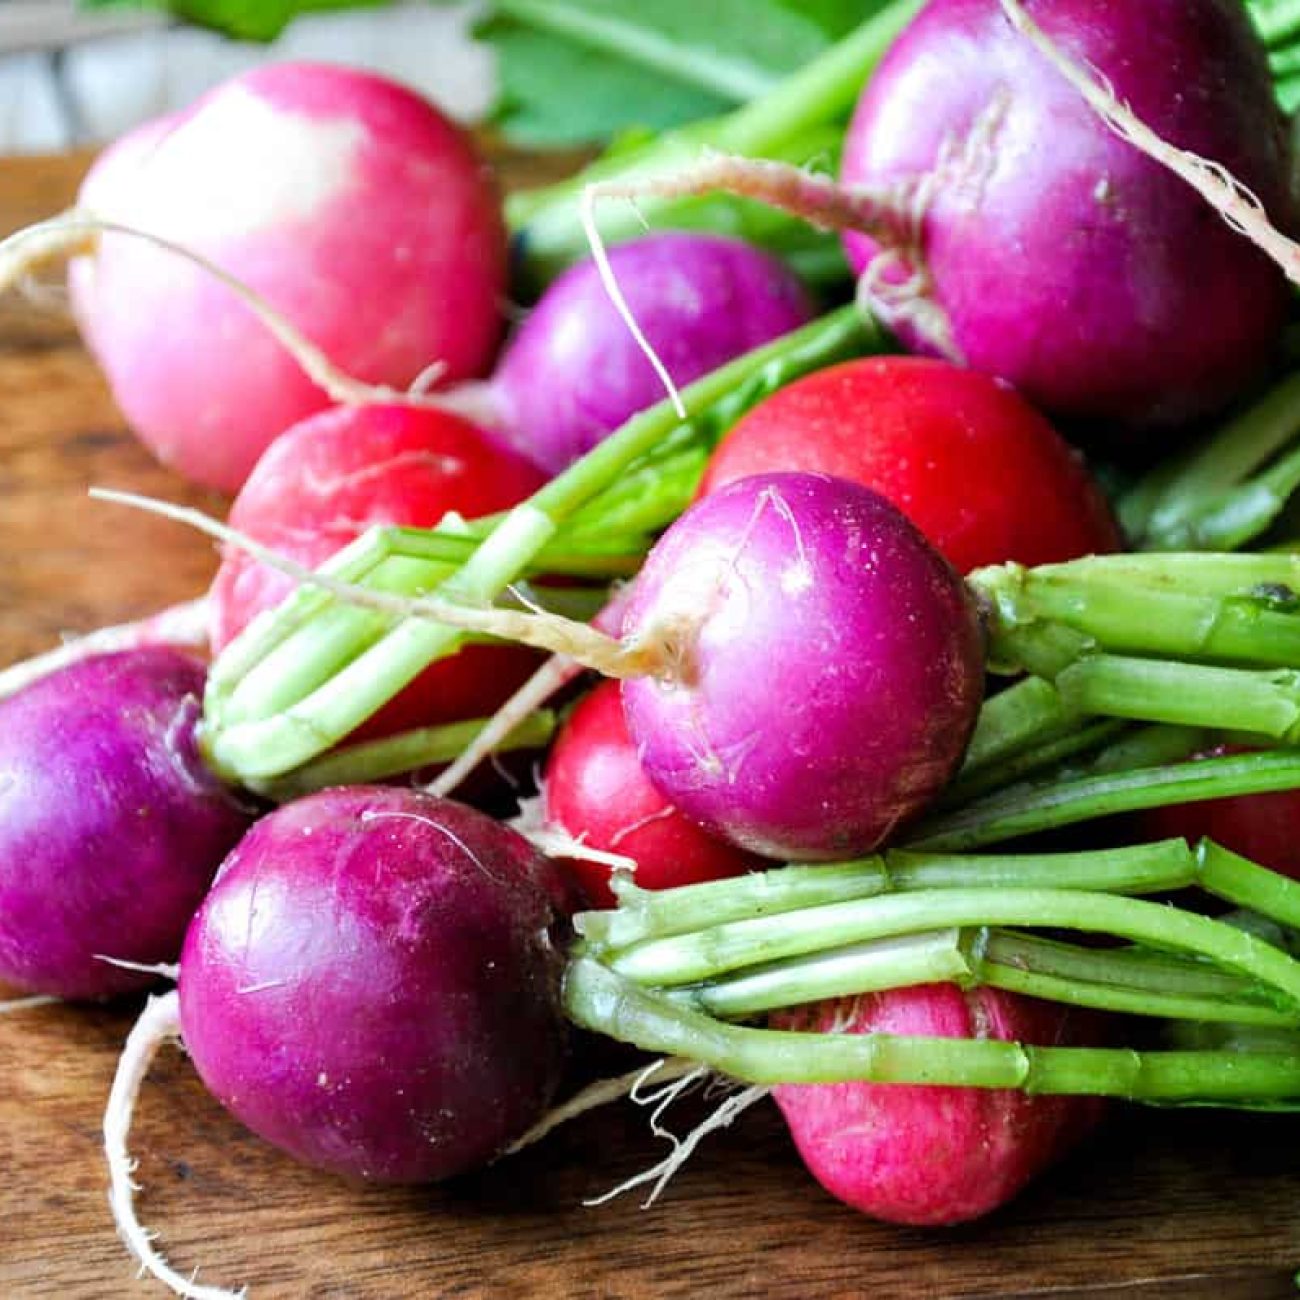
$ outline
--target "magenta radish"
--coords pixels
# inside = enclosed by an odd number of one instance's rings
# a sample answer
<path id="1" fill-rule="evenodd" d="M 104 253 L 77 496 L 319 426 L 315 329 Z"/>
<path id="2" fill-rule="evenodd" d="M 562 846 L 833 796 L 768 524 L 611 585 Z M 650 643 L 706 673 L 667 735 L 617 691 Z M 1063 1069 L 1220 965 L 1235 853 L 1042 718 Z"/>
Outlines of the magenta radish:
<path id="1" fill-rule="evenodd" d="M 435 363 L 448 381 L 480 375 L 490 362 L 500 331 L 506 242 L 497 194 L 466 136 L 417 94 L 372 74 L 321 64 L 267 65 L 222 84 L 185 112 L 140 128 L 103 156 L 87 177 L 76 214 L 107 219 L 171 240 L 215 263 L 264 297 L 342 370 L 370 382 L 403 389 Z M 201 483 L 234 491 L 275 434 L 329 403 L 288 351 L 226 286 L 176 254 L 124 235 L 107 233 L 69 268 L 73 302 L 80 324 L 130 425 L 161 458 Z"/>
<path id="2" fill-rule="evenodd" d="M 359 787 L 327 791 L 281 808 L 254 827 L 228 859 L 186 936 L 179 982 L 181 1032 L 196 1069 L 210 1090 L 251 1129 L 308 1163 L 350 1176 L 389 1182 L 441 1179 L 489 1161 L 536 1118 L 556 1087 L 564 1058 L 564 1022 L 557 1005 L 568 889 L 556 870 L 518 835 L 470 808 L 409 791 Z"/>
<path id="3" fill-rule="evenodd" d="M 1090 1097 L 1032 1096 L 1014 1090 L 851 1083 L 776 1086 L 772 1091 L 808 1170 L 832 1195 L 869 1216 L 898 1224 L 951 1225 L 983 1216 L 1007 1202 L 1056 1159 L 1100 1117 L 1100 1102 Z M 773 1017 L 777 1027 L 805 1031 L 1000 1039 L 1043 1045 L 1063 1044 L 1078 1038 L 1070 1009 L 986 987 L 964 990 L 948 983 L 903 988 L 804 1007 Z"/>
<path id="4" fill-rule="evenodd" d="M 501 426 L 521 450 L 552 474 L 566 467 L 637 412 L 663 398 L 663 388 L 653 368 L 627 330 L 605 291 L 595 264 L 590 259 L 571 268 L 551 284 L 509 342 L 489 386 Z M 776 258 L 738 239 L 694 232 L 664 232 L 624 243 L 609 251 L 610 264 L 639 323 L 677 385 L 684 385 L 751 349 L 807 323 L 813 309 L 797 277 Z"/>
<path id="5" fill-rule="evenodd" d="M 587 211 L 600 198 L 695 195 L 721 189 L 758 198 L 846 233 L 864 297 L 911 348 L 942 355 L 1009 381 L 1038 407 L 1096 437 L 1141 450 L 1141 436 L 1187 426 L 1222 409 L 1266 369 L 1278 346 L 1289 300 L 1285 274 L 1219 215 L 1235 205 L 1233 225 L 1251 208 L 1202 165 L 1197 179 L 1218 196 L 1212 206 L 1165 166 L 1123 138 L 1017 27 L 997 0 L 930 0 L 892 47 L 863 91 L 846 140 L 839 184 L 783 164 L 716 155 L 679 174 L 592 183 L 586 190 Z M 1046 34 L 1076 66 L 1091 66 L 1158 136 L 1225 169 L 1288 230 L 1300 220 L 1287 131 L 1274 95 L 1265 53 L 1243 7 L 1232 0 L 1131 0 L 1099 7 L 1087 0 L 1030 5 L 1044 17 Z"/>
<path id="6" fill-rule="evenodd" d="M 108 958 L 144 965 L 175 962 L 188 924 L 222 858 L 248 826 L 251 813 L 204 769 L 197 751 L 194 727 L 200 716 L 204 673 L 201 663 L 175 650 L 153 647 L 91 657 L 60 669 L 0 701 L 0 978 L 18 988 L 73 999 L 103 998 L 146 986 L 153 976 L 111 964 Z"/>
<path id="7" fill-rule="evenodd" d="M 625 642 L 661 649 L 662 671 L 622 683 L 628 726 L 649 778 L 688 818 L 745 849 L 774 858 L 837 859 L 871 851 L 933 798 L 961 760 L 982 696 L 982 646 L 973 604 L 961 579 L 898 509 L 874 492 L 845 480 L 817 474 L 773 473 L 741 479 L 700 500 L 681 516 L 652 550 L 631 593 L 623 625 Z"/>
<path id="8" fill-rule="evenodd" d="M 452 413 L 406 406 L 373 405 L 337 408 L 310 417 L 279 437 L 256 465 L 232 507 L 229 523 L 243 534 L 304 565 L 315 567 L 374 524 L 432 527 L 453 511 L 470 518 L 510 507 L 542 485 L 541 472 L 520 457 L 490 442 L 478 429 Z M 536 657 L 516 646 L 472 646 L 432 666 L 363 728 L 366 736 L 491 713 L 532 669 Z M 211 591 L 213 645 L 219 652 L 259 613 L 279 603 L 293 587 L 292 579 L 257 562 L 245 550 L 228 549 Z"/>
<path id="9" fill-rule="evenodd" d="M 566 1057 L 567 1031 L 559 996 L 570 900 L 568 883 L 521 836 L 472 809 L 416 792 L 376 787 L 340 787 L 282 807 L 259 822 L 228 857 L 185 938 L 176 992 L 150 1003 L 127 1044 L 104 1119 L 118 1225 L 145 1266 L 185 1294 L 191 1283 L 168 1268 L 134 1217 L 126 1136 L 136 1092 L 156 1048 L 178 1032 L 204 1084 L 243 1124 L 301 1161 L 348 1177 L 391 1183 L 444 1179 L 493 1160 L 540 1117 L 557 1086 Z"/>
<path id="10" fill-rule="evenodd" d="M 604 682 L 588 694 L 569 715 L 548 756 L 542 782 L 544 820 L 587 849 L 620 855 L 636 862 L 634 880 L 642 889 L 661 889 L 733 876 L 760 865 L 759 860 L 695 826 L 652 785 L 639 761 L 626 727 L 618 683 Z M 610 907 L 616 902 L 609 885 L 610 865 L 575 854 L 569 863 L 573 874 L 583 886 L 594 907 Z"/>
<path id="11" fill-rule="evenodd" d="M 957 353 L 974 367 L 1006 378 L 1039 406 L 1062 416 L 1132 429 L 1179 426 L 1220 409 L 1250 382 L 1270 356 L 1286 311 L 1287 285 L 1277 269 L 1181 182 L 1116 135 L 1007 20 L 996 0 L 932 0 L 891 49 L 864 91 L 845 142 L 842 182 L 876 191 L 896 184 L 916 187 L 918 220 L 916 248 L 884 255 L 867 238 L 847 236 L 854 265 L 870 274 L 871 296 L 910 343 L 931 350 L 914 324 L 927 300 L 941 311 Z M 1228 0 L 1164 0 L 1096 5 L 1083 0 L 1030 5 L 1058 46 L 1108 79 L 1117 96 L 1164 137 L 1224 165 L 1289 225 L 1295 220 L 1287 138 L 1264 55 L 1243 6 Z"/>

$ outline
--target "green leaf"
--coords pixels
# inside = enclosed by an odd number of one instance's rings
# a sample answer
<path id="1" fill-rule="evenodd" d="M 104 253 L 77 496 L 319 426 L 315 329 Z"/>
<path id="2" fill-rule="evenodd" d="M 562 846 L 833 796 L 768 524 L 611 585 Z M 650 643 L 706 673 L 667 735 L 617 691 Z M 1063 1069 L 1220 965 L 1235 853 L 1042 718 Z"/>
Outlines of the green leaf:
<path id="1" fill-rule="evenodd" d="M 660 74 L 504 18 L 482 23 L 475 34 L 492 44 L 497 54 L 499 89 L 492 121 L 512 143 L 527 147 L 559 147 L 599 142 L 622 130 L 657 131 L 724 111 L 730 102 L 693 86 L 665 80 Z"/>
<path id="2" fill-rule="evenodd" d="M 235 39 L 260 42 L 272 41 L 298 15 L 309 12 L 378 7 L 392 0 L 80 0 L 85 8 L 160 8 L 185 21 L 216 30 Z"/>
<path id="3" fill-rule="evenodd" d="M 763 94 L 789 73 L 826 48 L 851 9 L 861 14 L 863 5 L 821 0 L 813 16 L 786 0 L 616 0 L 498 0 L 477 33 L 497 48 L 501 91 L 495 118 L 505 134 L 520 144 L 542 146 L 599 142 L 623 131 L 658 131 L 722 112 L 731 105 Z"/>

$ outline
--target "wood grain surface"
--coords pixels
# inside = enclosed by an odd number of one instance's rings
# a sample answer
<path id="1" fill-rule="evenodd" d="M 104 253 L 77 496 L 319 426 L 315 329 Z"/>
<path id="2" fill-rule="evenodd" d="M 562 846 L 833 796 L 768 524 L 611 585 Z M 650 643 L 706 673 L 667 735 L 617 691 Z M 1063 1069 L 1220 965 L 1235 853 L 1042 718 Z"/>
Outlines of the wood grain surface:
<path id="1" fill-rule="evenodd" d="M 805 1176 L 771 1106 L 762 1103 L 704 1144 L 654 1207 L 643 1209 L 634 1193 L 595 1208 L 583 1204 L 661 1157 L 644 1113 L 626 1104 L 564 1127 L 532 1150 L 455 1185 L 424 1189 L 356 1188 L 299 1167 L 242 1129 L 206 1096 L 181 1053 L 168 1050 L 149 1076 L 135 1132 L 141 1211 L 174 1262 L 210 1282 L 250 1286 L 253 1297 L 706 1297 L 1192 1297 L 1293 1297 L 1300 1260 L 1300 1120 L 1190 1112 L 1117 1111 L 1107 1129 L 1003 1212 L 957 1231 L 921 1232 L 874 1224 L 837 1205 Z M 0 313 L 0 665 L 48 647 L 60 634 L 138 615 L 201 591 L 216 564 L 210 544 L 169 524 L 85 499 L 91 483 L 127 487 L 215 509 L 223 504 L 153 465 L 126 432 L 104 387 L 60 314 L 11 300 Z M 109 1222 L 98 1127 L 116 1056 L 136 1006 L 107 1009 L 55 1006 L 0 1017 L 0 1298 L 163 1295 L 159 1285 L 138 1279 Z M 86 160 L 0 160 L 0 232 L 66 205 Z M 507 160 L 506 176 L 517 181 L 520 160 Z"/>

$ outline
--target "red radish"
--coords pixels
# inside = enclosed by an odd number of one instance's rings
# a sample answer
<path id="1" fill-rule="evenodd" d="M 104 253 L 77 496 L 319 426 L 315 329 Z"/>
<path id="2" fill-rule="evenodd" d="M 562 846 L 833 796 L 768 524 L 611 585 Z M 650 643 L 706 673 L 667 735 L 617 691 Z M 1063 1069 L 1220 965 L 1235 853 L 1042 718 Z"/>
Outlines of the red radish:
<path id="1" fill-rule="evenodd" d="M 525 460 L 491 443 L 478 429 L 451 413 L 410 407 L 375 405 L 337 408 L 312 417 L 278 437 L 259 462 L 230 510 L 230 526 L 300 563 L 315 567 L 375 523 L 431 527 L 452 510 L 470 518 L 510 507 L 541 485 L 543 475 Z M 363 727 L 369 736 L 491 713 L 536 664 L 532 652 L 506 645 L 469 647 L 431 667 Z M 233 547 L 227 552 L 212 588 L 214 649 L 221 650 L 259 613 L 279 603 L 292 587 L 292 580 Z"/>
<path id="2" fill-rule="evenodd" d="M 376 75 L 325 64 L 272 64 L 223 83 L 184 112 L 140 128 L 101 157 L 85 182 L 76 213 L 112 220 L 171 240 L 219 265 L 263 296 L 341 369 L 365 381 L 404 389 L 434 362 L 453 380 L 483 373 L 500 335 L 506 241 L 497 192 L 466 136 L 417 94 Z M 121 234 L 103 234 L 93 252 L 72 262 L 70 279 L 76 315 L 130 425 L 161 458 L 200 482 L 233 492 L 275 434 L 329 403 L 287 350 L 225 285 L 175 254 Z"/>
<path id="3" fill-rule="evenodd" d="M 228 857 L 185 938 L 177 992 L 150 1004 L 127 1043 L 105 1117 L 114 1213 L 141 1263 L 188 1295 L 186 1279 L 169 1270 L 134 1217 L 126 1132 L 137 1089 L 159 1044 L 178 1031 L 205 1085 L 240 1121 L 299 1160 L 350 1177 L 393 1183 L 444 1179 L 492 1160 L 540 1117 L 559 1082 L 567 1051 L 567 1026 L 559 999 L 570 899 L 567 881 L 519 835 L 470 808 L 408 790 L 343 786 L 282 807 L 259 822 Z"/>
<path id="4" fill-rule="evenodd" d="M 1252 861 L 1288 877 L 1300 880 L 1300 789 L 1229 797 L 1147 809 L 1137 816 L 1138 834 L 1143 838 L 1156 839 L 1182 837 L 1195 844 L 1206 838 Z M 1237 747 L 1223 745 L 1193 756 L 1192 761 L 1247 751 Z"/>
<path id="5" fill-rule="evenodd" d="M 662 383 L 611 302 L 591 260 L 573 266 L 552 283 L 512 338 L 490 384 L 501 423 L 517 447 L 553 474 L 566 467 L 633 415 L 663 397 Z M 807 323 L 812 309 L 798 278 L 776 258 L 736 238 L 681 231 L 656 234 L 622 244 L 609 252 L 609 261 L 640 325 L 677 385 L 685 385 L 747 351 Z"/>
<path id="6" fill-rule="evenodd" d="M 704 476 L 701 495 L 750 474 L 784 470 L 818 471 L 850 479 L 876 490 L 897 505 L 960 572 L 1011 560 L 1029 566 L 1120 549 L 1120 536 L 1105 500 L 1080 459 L 1032 407 L 1007 386 L 981 373 L 936 360 L 891 356 L 849 361 L 805 377 L 770 396 L 743 417 L 722 440 Z"/>
<path id="7" fill-rule="evenodd" d="M 888 53 L 864 91 L 845 141 L 841 174 L 844 185 L 878 191 L 899 184 L 915 187 L 917 246 L 876 264 L 871 274 L 872 302 L 883 308 L 907 341 L 926 348 L 917 304 L 937 305 L 957 353 L 975 368 L 1006 378 L 1038 406 L 1062 417 L 1131 429 L 1180 426 L 1220 409 L 1259 373 L 1278 338 L 1289 300 L 1284 276 L 1179 179 L 1119 137 L 1006 18 L 997 0 L 931 0 Z M 1222 164 L 1289 226 L 1298 211 L 1290 184 L 1290 148 L 1262 47 L 1244 7 L 1233 0 L 1136 0 L 1099 6 L 1091 0 L 1056 0 L 1028 5 L 1059 49 L 1106 78 L 1116 95 L 1164 138 Z M 850 234 L 849 251 L 859 271 L 868 268 L 877 246 Z"/>
<path id="8" fill-rule="evenodd" d="M 844 479 L 786 472 L 744 478 L 696 502 L 673 524 L 651 552 L 631 592 L 623 627 L 625 642 L 662 649 L 662 672 L 622 683 L 629 729 L 651 782 L 689 818 L 743 848 L 779 859 L 837 859 L 871 851 L 933 798 L 960 762 L 980 704 L 983 676 L 981 637 L 970 596 L 960 578 L 908 520 L 882 496 Z"/>
<path id="9" fill-rule="evenodd" d="M 542 783 L 544 819 L 587 847 L 628 857 L 636 861 L 635 882 L 651 890 L 724 878 L 762 865 L 760 860 L 706 833 L 676 810 L 651 783 L 640 763 L 626 727 L 618 684 L 605 681 L 588 694 L 568 717 L 549 754 Z M 612 907 L 617 903 L 608 883 L 611 867 L 575 856 L 569 865 L 594 907 Z"/>
<path id="10" fill-rule="evenodd" d="M 1061 1096 L 1030 1096 L 1017 1090 L 855 1083 L 776 1086 L 772 1091 L 809 1172 L 834 1196 L 870 1216 L 899 1224 L 950 1225 L 977 1218 L 1006 1203 L 1085 1131 L 1101 1113 L 1096 1099 Z M 1071 1033 L 1070 1009 L 986 987 L 964 990 L 947 983 L 896 989 L 799 1008 L 773 1018 L 778 1027 L 792 1030 L 1011 1040 L 1043 1045 L 1067 1042 Z"/>
<path id="11" fill-rule="evenodd" d="M 195 740 L 205 673 L 200 662 L 176 650 L 154 647 L 94 656 L 57 670 L 0 701 L 0 979 L 21 989 L 73 999 L 107 997 L 147 986 L 155 976 L 112 964 L 106 957 L 148 966 L 175 961 L 188 924 L 222 858 L 247 827 L 252 814 L 202 766 Z"/>

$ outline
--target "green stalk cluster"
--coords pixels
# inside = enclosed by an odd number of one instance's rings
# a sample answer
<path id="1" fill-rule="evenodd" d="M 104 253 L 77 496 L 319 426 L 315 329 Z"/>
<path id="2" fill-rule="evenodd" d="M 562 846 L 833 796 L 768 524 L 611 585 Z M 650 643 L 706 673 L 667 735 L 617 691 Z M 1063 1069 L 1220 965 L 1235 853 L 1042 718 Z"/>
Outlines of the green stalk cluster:
<path id="1" fill-rule="evenodd" d="M 1028 1092 L 1094 1094 L 1158 1103 L 1283 1108 L 1300 1106 L 1300 1060 L 1291 1037 L 1300 1025 L 1300 964 L 1274 938 L 1300 924 L 1300 886 L 1207 842 L 1194 850 L 1176 840 L 1094 853 L 972 856 L 897 851 L 841 865 L 782 868 L 749 877 L 651 894 L 622 881 L 618 909 L 578 917 L 579 943 L 564 984 L 567 1011 L 577 1023 L 652 1051 L 684 1055 L 749 1083 L 868 1081 L 1020 1088 Z M 941 980 L 994 987 L 1074 1005 L 1192 1026 L 1221 1026 L 1222 1043 L 1192 1049 L 1040 1047 L 998 1041 L 785 1031 L 746 1021 L 784 1007 Z M 1142 896 L 1194 889 L 1251 911 L 1220 920 Z M 1086 946 L 1061 939 L 1070 930 L 1095 937 Z"/>

